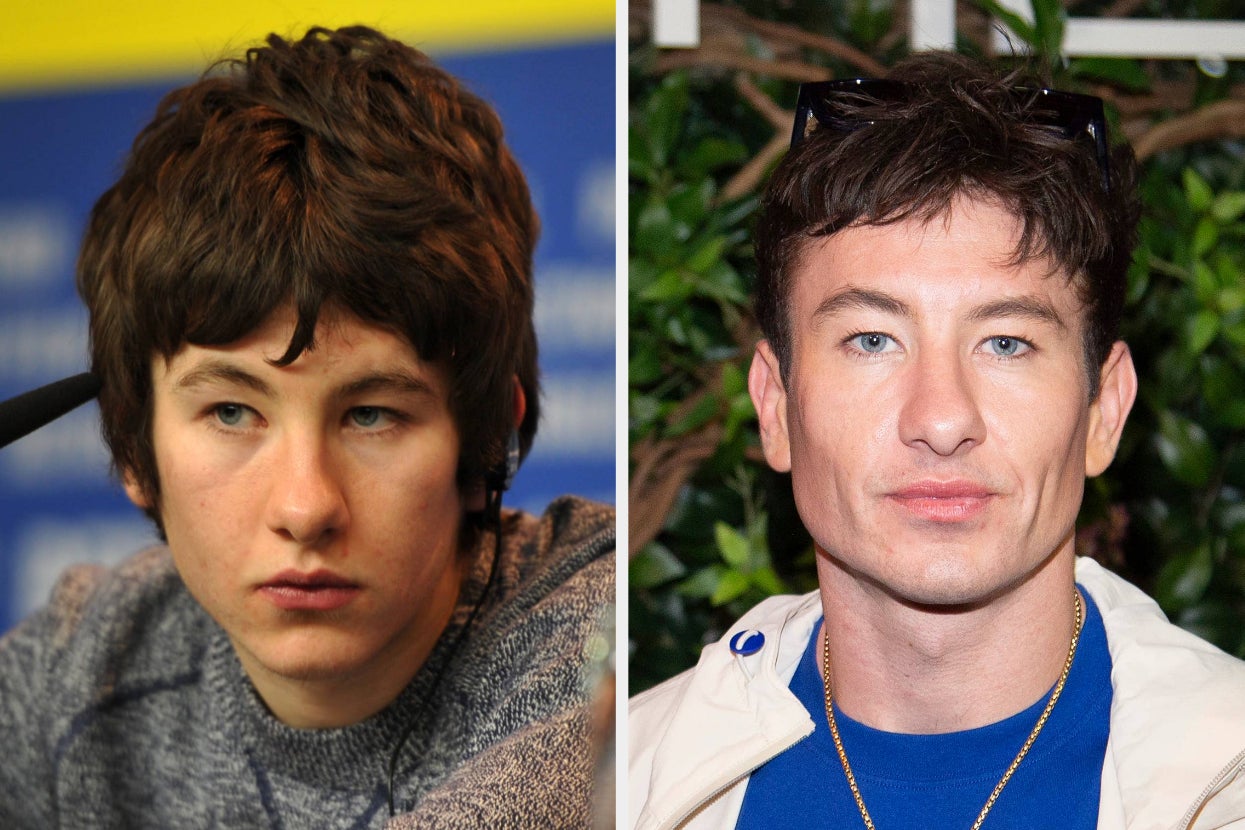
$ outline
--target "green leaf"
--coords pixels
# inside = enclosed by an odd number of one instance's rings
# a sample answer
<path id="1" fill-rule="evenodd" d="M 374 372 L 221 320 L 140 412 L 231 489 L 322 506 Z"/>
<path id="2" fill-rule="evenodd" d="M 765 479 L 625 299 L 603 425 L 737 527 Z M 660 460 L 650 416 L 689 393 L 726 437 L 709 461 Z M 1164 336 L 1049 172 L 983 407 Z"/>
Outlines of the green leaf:
<path id="1" fill-rule="evenodd" d="M 1241 321 L 1236 321 L 1228 325 L 1223 326 L 1222 331 L 1224 338 L 1238 348 L 1245 349 L 1245 322 Z"/>
<path id="2" fill-rule="evenodd" d="M 1223 288 L 1218 294 L 1216 300 L 1216 306 L 1222 314 L 1232 314 L 1245 308 L 1245 288 L 1234 286 L 1229 282 L 1223 281 L 1231 287 Z"/>
<path id="3" fill-rule="evenodd" d="M 676 437 L 685 434 L 703 425 L 712 419 L 717 414 L 719 406 L 717 399 L 707 395 L 701 399 L 697 403 L 682 419 L 671 425 L 667 432 L 668 437 Z"/>
<path id="4" fill-rule="evenodd" d="M 688 259 L 686 264 L 689 269 L 699 274 L 704 274 L 714 265 L 720 261 L 728 243 L 726 236 L 718 235 L 705 240 L 693 253 Z"/>
<path id="5" fill-rule="evenodd" d="M 629 385 L 633 388 L 644 387 L 657 382 L 664 376 L 663 365 L 657 346 L 651 339 L 633 350 L 629 356 L 628 365 L 628 371 Z M 633 336 L 633 344 L 637 342 Z"/>
<path id="6" fill-rule="evenodd" d="M 648 424 L 657 419 L 660 415 L 662 407 L 660 400 L 650 395 L 644 395 L 633 392 L 629 398 L 629 418 L 633 424 Z"/>
<path id="7" fill-rule="evenodd" d="M 700 178 L 719 168 L 740 163 L 748 158 L 748 151 L 742 141 L 714 136 L 703 138 L 680 163 L 679 172 L 691 178 Z"/>
<path id="8" fill-rule="evenodd" d="M 750 575 L 752 584 L 768 596 L 786 593 L 789 589 L 771 566 L 759 569 Z"/>
<path id="9" fill-rule="evenodd" d="M 1204 595 L 1213 575 L 1213 561 L 1209 543 L 1204 542 L 1195 548 L 1177 553 L 1162 568 L 1156 581 L 1156 594 L 1162 606 L 1168 609 L 1179 609 L 1193 604 L 1200 600 Z"/>
<path id="10" fill-rule="evenodd" d="M 747 392 L 747 384 L 746 373 L 735 363 L 725 363 L 722 367 L 722 391 L 724 396 L 732 398 Z"/>
<path id="11" fill-rule="evenodd" d="M 633 255 L 630 259 L 628 270 L 628 290 L 631 295 L 637 295 L 658 278 L 660 271 L 658 266 L 649 260 Z"/>
<path id="12" fill-rule="evenodd" d="M 647 148 L 651 165 L 657 169 L 668 167 L 675 152 L 676 144 L 681 134 L 690 97 L 687 73 L 675 72 L 667 75 L 644 106 L 641 124 L 637 126 L 643 143 Z"/>
<path id="13" fill-rule="evenodd" d="M 1203 257 L 1215 247 L 1219 240 L 1220 230 L 1219 226 L 1210 217 L 1203 217 L 1196 225 L 1193 236 L 1193 253 L 1195 257 Z"/>
<path id="14" fill-rule="evenodd" d="M 1213 341 L 1219 330 L 1219 316 L 1210 310 L 1202 310 L 1186 321 L 1185 332 L 1185 349 L 1191 355 L 1200 355 Z"/>
<path id="15" fill-rule="evenodd" d="M 651 588 L 684 576 L 687 569 L 667 547 L 655 542 L 650 542 L 629 562 L 628 573 L 629 584 L 634 588 Z"/>
<path id="16" fill-rule="evenodd" d="M 674 248 L 678 243 L 674 219 L 669 207 L 663 200 L 653 197 L 641 209 L 637 217 L 633 235 L 633 248 L 654 255 Z"/>
<path id="17" fill-rule="evenodd" d="M 1151 85 L 1149 76 L 1139 61 L 1130 59 L 1095 57 L 1073 59 L 1069 65 L 1069 73 L 1075 77 L 1086 80 L 1105 81 L 1128 92 L 1141 93 L 1148 91 Z"/>
<path id="18" fill-rule="evenodd" d="M 714 606 L 719 606 L 737 598 L 748 590 L 750 583 L 746 575 L 734 570 L 729 570 L 723 574 L 710 600 Z"/>
<path id="19" fill-rule="evenodd" d="M 1213 197 L 1213 192 L 1207 182 L 1191 167 L 1185 167 L 1182 172 L 1185 194 L 1191 208 L 1198 213 L 1204 213 L 1210 208 Z"/>
<path id="20" fill-rule="evenodd" d="M 1245 379 L 1229 361 L 1210 355 L 1203 357 L 1203 375 L 1202 386 L 1203 396 L 1214 414 L 1223 425 L 1235 429 L 1245 428 L 1245 398 L 1241 395 L 1245 387 Z"/>
<path id="21" fill-rule="evenodd" d="M 665 199 L 677 227 L 677 238 L 683 243 L 691 237 L 694 229 L 702 225 L 711 209 L 716 192 L 716 183 L 708 177 L 700 180 L 679 185 Z"/>
<path id="22" fill-rule="evenodd" d="M 1159 411 L 1159 432 L 1154 438 L 1157 451 L 1164 464 L 1177 480 L 1192 487 L 1206 486 L 1214 466 L 1216 454 L 1205 430 L 1200 424 L 1170 410 Z"/>
<path id="23" fill-rule="evenodd" d="M 1218 277 L 1212 268 L 1204 261 L 1200 259 L 1193 263 L 1192 280 L 1196 298 L 1202 305 L 1213 305 L 1218 294 L 1220 286 Z"/>
<path id="24" fill-rule="evenodd" d="M 1056 64 L 1061 54 L 1066 13 L 1060 0 L 1031 0 L 1031 6 L 1034 12 L 1037 43 L 1043 55 L 1051 59 L 1052 64 Z"/>
<path id="25" fill-rule="evenodd" d="M 744 305 L 749 301 L 743 286 L 742 280 L 737 270 L 724 259 L 719 259 L 708 268 L 703 274 L 699 284 L 704 294 L 715 299 L 738 306 Z"/>
<path id="26" fill-rule="evenodd" d="M 714 595 L 723 577 L 727 572 L 726 566 L 715 564 L 700 569 L 679 584 L 677 588 L 678 593 L 686 597 L 708 599 Z"/>
<path id="27" fill-rule="evenodd" d="M 662 274 L 639 294 L 639 299 L 647 302 L 662 303 L 682 302 L 694 294 L 695 286 L 691 280 L 687 279 L 676 269 L 669 269 Z"/>
<path id="28" fill-rule="evenodd" d="M 724 561 L 736 569 L 747 570 L 751 560 L 749 545 L 747 539 L 733 527 L 722 521 L 717 521 L 714 525 L 714 531 L 715 541 Z"/>
<path id="29" fill-rule="evenodd" d="M 1245 192 L 1239 191 L 1228 191 L 1216 196 L 1210 208 L 1211 215 L 1222 224 L 1229 224 L 1245 213 Z"/>

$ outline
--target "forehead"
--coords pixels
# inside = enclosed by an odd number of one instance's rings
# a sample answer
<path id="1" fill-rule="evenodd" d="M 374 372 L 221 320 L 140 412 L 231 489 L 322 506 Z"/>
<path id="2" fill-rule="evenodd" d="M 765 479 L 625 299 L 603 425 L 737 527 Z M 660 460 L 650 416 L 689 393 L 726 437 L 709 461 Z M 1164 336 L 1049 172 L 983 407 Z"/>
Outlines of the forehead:
<path id="1" fill-rule="evenodd" d="M 790 310 L 796 332 L 810 321 L 826 298 L 848 288 L 884 293 L 903 300 L 902 309 L 924 316 L 951 317 L 964 314 L 975 304 L 1009 298 L 1031 298 L 1054 307 L 1072 330 L 1077 327 L 1082 305 L 1074 280 L 1045 257 L 1034 257 L 1018 263 L 1015 256 L 1022 229 L 1020 220 L 996 203 L 960 197 L 946 211 L 928 219 L 912 218 L 885 224 L 852 226 L 809 243 L 791 270 Z"/>
<path id="2" fill-rule="evenodd" d="M 440 396 L 445 396 L 446 372 L 438 363 L 423 360 L 405 338 L 387 329 L 363 321 L 351 314 L 330 309 L 319 315 L 312 344 L 286 366 L 276 365 L 288 350 L 297 322 L 297 316 L 290 306 L 276 310 L 253 331 L 233 342 L 218 346 L 184 345 L 167 361 L 157 359 L 153 368 L 156 377 L 178 382 L 203 365 L 234 365 L 266 378 L 333 383 L 348 382 L 362 376 L 400 373 L 417 379 Z"/>

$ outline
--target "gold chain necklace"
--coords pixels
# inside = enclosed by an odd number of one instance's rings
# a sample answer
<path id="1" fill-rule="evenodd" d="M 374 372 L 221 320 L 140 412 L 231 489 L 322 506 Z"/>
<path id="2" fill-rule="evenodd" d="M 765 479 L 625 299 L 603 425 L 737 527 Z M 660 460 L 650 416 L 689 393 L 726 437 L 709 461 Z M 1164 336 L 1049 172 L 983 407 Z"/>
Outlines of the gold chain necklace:
<path id="1" fill-rule="evenodd" d="M 1078 643 L 1082 625 L 1082 605 L 1078 590 L 1074 590 L 1074 629 L 1066 659 L 1060 676 L 1040 717 L 1017 754 L 993 790 L 970 830 L 978 830 L 1004 788 L 1032 746 L 1049 717 L 1064 687 L 1071 668 Z M 863 800 L 843 746 L 833 711 L 833 703 L 829 670 L 830 666 L 828 637 L 823 627 L 823 662 L 822 675 L 827 719 L 833 741 L 851 791 L 867 830 L 875 830 L 874 824 Z"/>

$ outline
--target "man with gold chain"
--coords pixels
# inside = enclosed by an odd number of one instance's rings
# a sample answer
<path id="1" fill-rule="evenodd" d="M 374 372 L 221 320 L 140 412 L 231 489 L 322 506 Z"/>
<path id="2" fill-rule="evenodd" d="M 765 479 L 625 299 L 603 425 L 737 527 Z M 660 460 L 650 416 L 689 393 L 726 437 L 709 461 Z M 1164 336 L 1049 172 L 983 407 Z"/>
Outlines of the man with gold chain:
<path id="1" fill-rule="evenodd" d="M 1110 465 L 1138 388 L 1132 358 L 1117 336 L 1138 212 L 1131 151 L 1108 146 L 1101 101 L 993 72 L 967 59 L 933 52 L 903 61 L 885 80 L 833 81 L 802 86 L 791 151 L 769 181 L 756 231 L 757 316 L 766 338 L 757 346 L 749 378 L 767 462 L 791 478 L 797 509 L 815 544 L 819 592 L 764 601 L 703 652 L 698 666 L 633 699 L 630 709 L 630 809 L 633 828 L 1135 828 L 1245 828 L 1245 664 L 1167 622 L 1156 605 L 1139 590 L 1074 552 L 1075 526 L 1085 481 Z"/>

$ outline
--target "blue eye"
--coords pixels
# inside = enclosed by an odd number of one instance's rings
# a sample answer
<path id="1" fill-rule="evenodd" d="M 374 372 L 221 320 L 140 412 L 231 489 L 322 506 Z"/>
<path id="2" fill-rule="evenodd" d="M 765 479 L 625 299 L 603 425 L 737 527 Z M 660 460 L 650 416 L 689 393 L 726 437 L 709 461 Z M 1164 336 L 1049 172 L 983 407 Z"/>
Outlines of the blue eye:
<path id="1" fill-rule="evenodd" d="M 351 420 L 356 426 L 368 428 L 376 426 L 381 419 L 383 412 L 379 407 L 364 406 L 353 408 L 350 412 L 350 416 Z"/>
<path id="2" fill-rule="evenodd" d="M 238 426 L 242 422 L 245 415 L 245 407 L 239 404 L 233 403 L 226 403 L 215 406 L 215 415 L 219 422 L 227 426 Z"/>
<path id="3" fill-rule="evenodd" d="M 1024 341 L 1014 337 L 1006 336 L 995 336 L 990 338 L 987 342 L 992 353 L 996 355 L 1009 357 L 1019 355 L 1029 350 L 1030 346 Z"/>
<path id="4" fill-rule="evenodd" d="M 881 333 L 873 332 L 867 332 L 853 337 L 852 340 L 861 351 L 872 354 L 876 354 L 885 351 L 888 345 L 892 340 L 889 336 Z"/>

